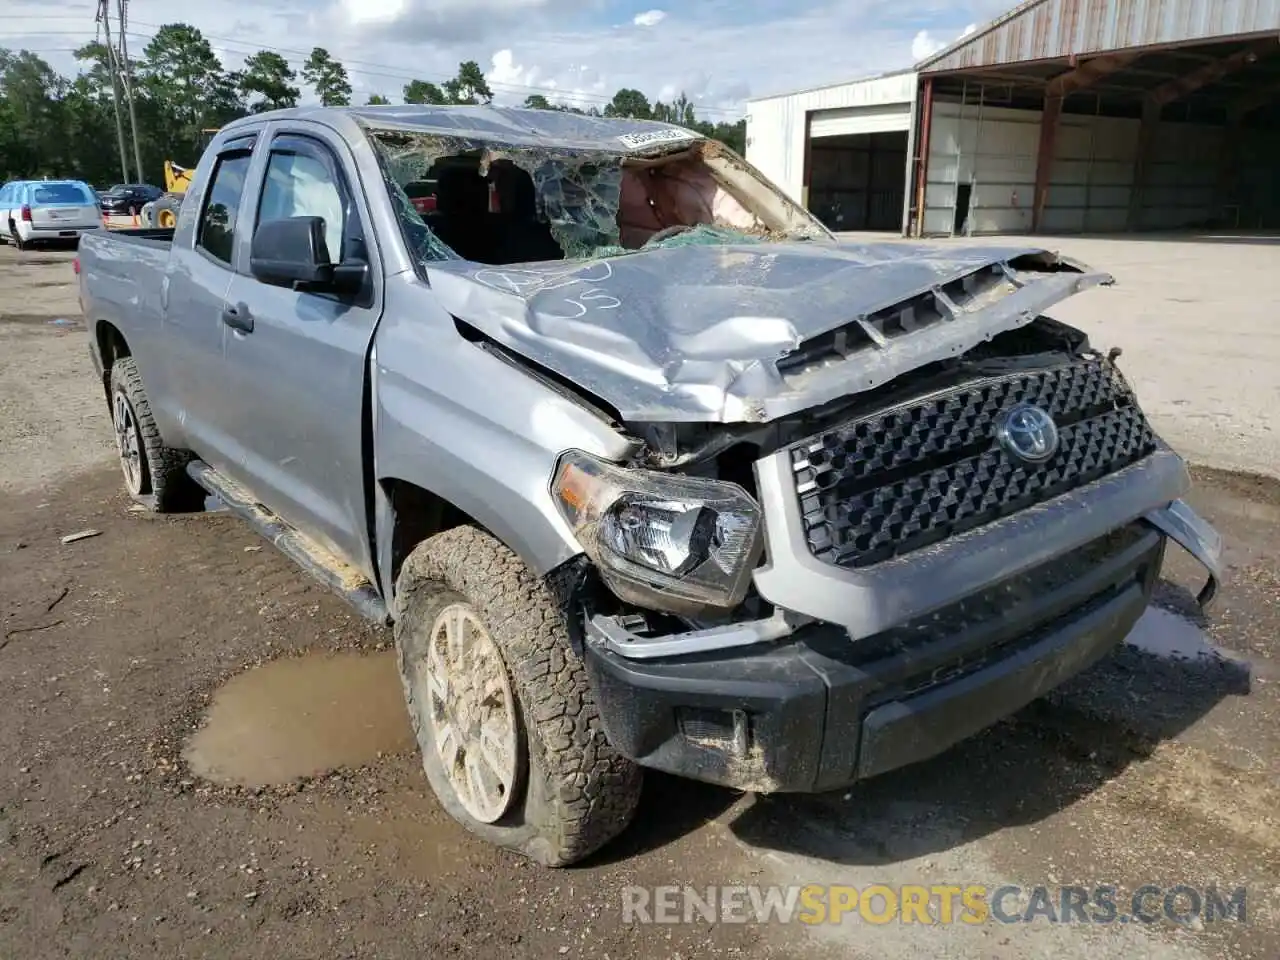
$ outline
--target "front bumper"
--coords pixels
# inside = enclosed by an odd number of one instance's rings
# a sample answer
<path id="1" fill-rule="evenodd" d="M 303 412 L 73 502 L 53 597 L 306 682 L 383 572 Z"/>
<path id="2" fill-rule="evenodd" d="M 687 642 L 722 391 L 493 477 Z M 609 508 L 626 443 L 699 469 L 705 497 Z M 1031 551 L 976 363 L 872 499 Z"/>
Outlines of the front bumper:
<path id="1" fill-rule="evenodd" d="M 741 625 L 736 637 L 726 629 L 681 635 L 693 646 L 673 647 L 682 637 L 648 638 L 631 635 L 600 618 L 588 624 L 586 655 L 606 732 L 614 746 L 643 765 L 710 782 L 761 792 L 805 792 L 832 789 L 933 756 L 1042 696 L 1105 655 L 1125 638 L 1144 610 L 1157 580 L 1168 536 L 1180 542 L 1210 570 L 1209 596 L 1219 577 L 1217 535 L 1180 500 L 1081 545 L 994 581 L 984 589 L 851 642 L 848 626 L 814 620 L 780 629 L 783 617 Z"/>

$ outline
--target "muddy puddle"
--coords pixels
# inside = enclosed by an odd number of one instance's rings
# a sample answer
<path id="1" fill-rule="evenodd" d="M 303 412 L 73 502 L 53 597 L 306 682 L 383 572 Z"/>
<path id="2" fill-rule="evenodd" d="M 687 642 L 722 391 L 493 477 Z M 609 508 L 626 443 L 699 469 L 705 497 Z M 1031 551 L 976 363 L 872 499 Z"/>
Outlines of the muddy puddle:
<path id="1" fill-rule="evenodd" d="M 1167 660 L 1184 661 L 1195 661 L 1202 660 L 1240 662 L 1234 654 L 1212 643 L 1197 624 L 1173 612 L 1152 605 L 1144 613 L 1126 640 L 1128 645 L 1144 652 Z"/>
<path id="2" fill-rule="evenodd" d="M 415 748 L 393 650 L 370 655 L 352 653 L 313 655 L 275 660 L 230 679 L 215 695 L 201 729 L 192 738 L 183 754 L 196 775 L 225 785 L 266 786 L 368 763 L 385 754 Z"/>

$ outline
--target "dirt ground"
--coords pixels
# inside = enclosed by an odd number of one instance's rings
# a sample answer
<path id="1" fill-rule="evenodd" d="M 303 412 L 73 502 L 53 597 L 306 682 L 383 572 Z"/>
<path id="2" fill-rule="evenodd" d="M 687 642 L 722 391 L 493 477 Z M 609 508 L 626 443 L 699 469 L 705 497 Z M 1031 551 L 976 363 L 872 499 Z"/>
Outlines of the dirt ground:
<path id="1" fill-rule="evenodd" d="M 523 957 L 886 957 L 1273 958 L 1280 955 L 1280 584 L 1280 484 L 1202 469 L 1193 501 L 1225 534 L 1231 578 L 1207 621 L 1188 605 L 1195 565 L 1172 555 L 1159 601 L 1124 648 L 1060 692 L 933 761 L 830 795 L 762 799 L 651 775 L 636 823 L 621 840 L 579 868 L 550 872 L 474 840 L 445 816 L 428 789 L 382 663 L 389 636 L 370 628 L 232 517 L 215 513 L 161 519 L 130 510 L 111 453 L 105 403 L 91 378 L 68 253 L 0 254 L 0 603 L 0 958 L 88 957 L 387 958 L 503 953 Z M 623 923 L 621 907 L 625 887 L 741 883 L 1078 885 L 1248 887 L 1247 922 L 1172 924 L 792 925 Z M 217 763 L 323 764 L 336 756 L 338 767 L 269 787 L 226 786 Z M 63 545 L 61 536 L 91 528 L 99 535 Z"/>

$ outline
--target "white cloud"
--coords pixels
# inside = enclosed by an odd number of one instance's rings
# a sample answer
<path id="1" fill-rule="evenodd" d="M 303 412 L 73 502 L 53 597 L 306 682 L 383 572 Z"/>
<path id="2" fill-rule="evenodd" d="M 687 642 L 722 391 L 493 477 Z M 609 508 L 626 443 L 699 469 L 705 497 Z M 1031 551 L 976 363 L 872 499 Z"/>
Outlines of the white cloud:
<path id="1" fill-rule="evenodd" d="M 953 41 L 943 41 L 935 39 L 927 30 L 921 30 L 915 36 L 912 42 L 911 53 L 913 61 L 917 62 L 933 55 L 951 44 L 972 34 L 977 30 L 977 24 L 970 22 Z"/>
<path id="2" fill-rule="evenodd" d="M 634 25 L 644 27 L 651 27 L 656 25 L 666 18 L 667 15 L 665 11 L 658 9 L 653 9 L 637 14 L 633 19 Z"/>
<path id="3" fill-rule="evenodd" d="M 926 30 L 920 30 L 913 39 L 911 46 L 911 54 L 913 61 L 920 61 L 943 49 L 948 43 L 936 39 Z"/>
<path id="4" fill-rule="evenodd" d="M 538 85 L 539 71 L 536 66 L 526 68 L 515 62 L 513 51 L 509 49 L 502 49 L 492 55 L 490 68 L 486 73 L 486 78 L 492 88 L 498 91 L 505 87 L 533 87 Z"/>
<path id="5" fill-rule="evenodd" d="M 340 0 L 340 8 L 348 23 L 355 25 L 391 24 L 400 18 L 407 12 L 407 0 Z"/>

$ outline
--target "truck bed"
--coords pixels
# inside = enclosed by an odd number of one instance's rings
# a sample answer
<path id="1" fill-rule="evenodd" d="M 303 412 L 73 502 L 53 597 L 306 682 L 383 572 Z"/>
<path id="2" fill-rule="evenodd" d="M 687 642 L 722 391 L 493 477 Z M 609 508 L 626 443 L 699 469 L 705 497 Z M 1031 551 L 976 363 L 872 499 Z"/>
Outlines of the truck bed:
<path id="1" fill-rule="evenodd" d="M 119 239 L 126 242 L 160 246 L 166 248 L 172 244 L 175 228 L 145 227 L 142 228 L 113 229 L 105 232 L 104 236 L 114 239 Z"/>
<path id="2" fill-rule="evenodd" d="M 142 338 L 159 329 L 162 315 L 161 297 L 162 281 L 167 271 L 174 230 L 155 228 L 86 232 L 79 245 L 81 298 L 87 320 L 105 321 L 115 326 L 135 348 Z"/>

